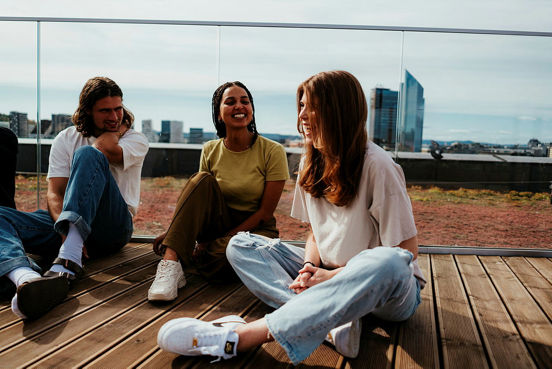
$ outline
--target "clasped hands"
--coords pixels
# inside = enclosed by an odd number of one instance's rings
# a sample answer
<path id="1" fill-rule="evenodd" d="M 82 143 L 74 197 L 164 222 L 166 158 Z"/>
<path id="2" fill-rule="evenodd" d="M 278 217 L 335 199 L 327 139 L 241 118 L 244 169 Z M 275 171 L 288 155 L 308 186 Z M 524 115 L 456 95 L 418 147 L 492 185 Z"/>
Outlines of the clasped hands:
<path id="1" fill-rule="evenodd" d="M 308 288 L 325 281 L 331 279 L 338 271 L 338 269 L 330 270 L 318 267 L 315 267 L 309 264 L 305 264 L 299 271 L 299 274 L 293 282 L 288 287 L 297 294 L 298 294 L 304 291 Z"/>

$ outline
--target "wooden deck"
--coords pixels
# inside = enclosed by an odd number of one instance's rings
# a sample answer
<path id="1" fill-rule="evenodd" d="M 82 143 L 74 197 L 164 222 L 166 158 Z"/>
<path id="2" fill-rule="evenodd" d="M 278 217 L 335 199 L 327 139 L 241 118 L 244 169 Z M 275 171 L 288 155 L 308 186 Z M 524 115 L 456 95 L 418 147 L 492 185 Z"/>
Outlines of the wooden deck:
<path id="1" fill-rule="evenodd" d="M 405 323 L 390 324 L 370 317 L 364 319 L 361 353 L 356 360 L 344 359 L 328 345 L 322 344 L 301 366 L 308 367 L 355 368 L 552 368 L 552 260 L 547 258 L 501 257 L 465 255 L 434 255 L 420 254 L 420 265 L 430 281 L 423 292 L 423 302 L 414 316 Z M 192 276 L 176 301 L 162 305 L 149 303 L 145 296 L 154 276 L 158 257 L 151 252 L 151 244 L 131 244 L 116 256 L 88 263 L 86 277 L 77 282 L 66 301 L 38 320 L 29 322 L 18 321 L 9 308 L 9 300 L 0 301 L 0 367 L 119 368 L 204 367 L 213 358 L 186 358 L 161 351 L 156 344 L 156 335 L 161 325 L 171 319 L 184 316 L 212 320 L 224 315 L 238 313 L 248 320 L 260 318 L 271 309 L 253 297 L 242 284 L 208 285 L 199 278 Z M 213 368 L 221 367 L 272 368 L 291 366 L 284 351 L 274 342 L 233 359 L 212 364 Z"/>

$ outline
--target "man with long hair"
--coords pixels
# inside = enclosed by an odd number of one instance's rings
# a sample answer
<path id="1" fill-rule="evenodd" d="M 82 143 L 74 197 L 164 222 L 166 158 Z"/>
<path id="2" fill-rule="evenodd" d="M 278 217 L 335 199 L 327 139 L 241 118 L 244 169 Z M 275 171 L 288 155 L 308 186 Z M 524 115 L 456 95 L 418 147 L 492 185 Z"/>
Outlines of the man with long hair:
<path id="1" fill-rule="evenodd" d="M 17 291 L 12 300 L 12 311 L 22 318 L 34 319 L 44 314 L 65 299 L 70 287 L 70 283 L 82 274 L 82 255 L 93 257 L 113 253 L 128 243 L 133 231 L 132 218 L 136 213 L 139 202 L 141 169 L 149 145 L 144 135 L 131 129 L 134 117 L 122 104 L 123 93 L 115 82 L 105 77 L 96 77 L 87 81 L 80 94 L 79 105 L 73 116 L 74 125 L 59 133 L 52 144 L 49 160 L 47 200 L 48 211 L 40 209 L 34 212 L 22 212 L 11 208 L 0 206 L 0 276 L 6 276 L 15 286 Z M 39 266 L 27 256 L 27 252 L 54 259 L 52 267 L 41 276 Z"/>

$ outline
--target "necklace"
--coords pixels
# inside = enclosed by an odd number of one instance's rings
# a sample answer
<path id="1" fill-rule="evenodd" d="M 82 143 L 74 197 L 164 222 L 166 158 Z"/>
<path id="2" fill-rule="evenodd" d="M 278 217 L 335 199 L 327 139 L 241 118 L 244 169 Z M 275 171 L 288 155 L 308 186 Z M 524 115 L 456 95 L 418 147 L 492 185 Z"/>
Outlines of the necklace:
<path id="1" fill-rule="evenodd" d="M 247 144 L 245 147 L 233 148 L 230 147 L 227 141 L 227 137 L 226 136 L 223 140 L 223 143 L 226 148 L 231 151 L 239 152 L 244 151 L 250 148 L 251 147 L 251 143 Z"/>

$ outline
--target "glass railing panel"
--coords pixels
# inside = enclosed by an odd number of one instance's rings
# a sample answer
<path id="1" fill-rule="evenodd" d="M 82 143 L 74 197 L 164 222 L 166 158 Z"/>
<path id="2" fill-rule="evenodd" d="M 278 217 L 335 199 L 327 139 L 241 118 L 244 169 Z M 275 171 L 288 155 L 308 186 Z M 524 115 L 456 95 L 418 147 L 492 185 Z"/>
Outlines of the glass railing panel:
<path id="1" fill-rule="evenodd" d="M 211 130 L 211 95 L 217 85 L 217 31 L 214 27 L 64 23 L 42 24 L 42 118 L 50 121 L 51 127 L 44 135 L 46 141 L 71 124 L 71 117 L 78 105 L 80 91 L 87 80 L 95 76 L 107 76 L 114 80 L 123 90 L 125 106 L 135 115 L 134 128 L 147 136 L 150 142 L 150 148 L 142 173 L 141 203 L 135 221 L 135 235 L 156 235 L 168 227 L 180 188 L 168 187 L 166 183 L 182 184 L 172 179 L 154 178 L 167 176 L 167 163 L 174 152 L 183 149 L 189 129 L 198 127 Z M 170 175 L 179 177 L 185 174 L 177 168 Z M 197 170 L 199 161 L 189 164 Z M 168 125 L 169 131 L 165 133 L 162 128 Z"/>
<path id="2" fill-rule="evenodd" d="M 552 179 L 552 160 L 549 156 L 552 137 L 552 39 L 544 37 L 423 33 L 405 33 L 403 69 L 397 126 L 398 134 L 397 146 L 399 161 L 405 170 L 407 182 L 412 185 L 411 194 L 420 232 L 420 243 L 432 245 L 458 245 L 494 247 L 527 247 L 552 248 L 552 238 L 548 226 L 552 221 L 549 184 Z"/>
<path id="3" fill-rule="evenodd" d="M 306 29 L 237 28 L 223 27 L 221 34 L 221 81 L 240 80 L 251 90 L 255 102 L 257 127 L 260 133 L 280 142 L 287 146 L 297 146 L 300 141 L 297 130 L 297 118 L 296 93 L 298 85 L 307 78 L 319 72 L 333 70 L 345 70 L 354 74 L 362 85 L 369 102 L 371 90 L 377 88 L 397 89 L 400 79 L 401 32 L 394 32 Z M 276 216 L 282 239 L 305 241 L 309 227 L 289 216 L 293 197 L 294 180 L 290 180 L 286 185 L 276 211 Z M 298 153 L 290 157 L 290 162 L 298 163 Z"/>
<path id="4" fill-rule="evenodd" d="M 331 70 L 345 70 L 354 74 L 362 84 L 368 99 L 370 90 L 378 86 L 397 87 L 399 83 L 401 36 L 400 32 L 295 29 L 251 28 L 235 28 L 223 27 L 221 34 L 221 80 L 242 80 L 252 92 L 255 100 L 257 126 L 259 132 L 286 135 L 297 135 L 297 111 L 295 96 L 298 85 L 310 76 L 319 72 Z"/>
<path id="5" fill-rule="evenodd" d="M 37 142 L 37 42 L 37 25 L 33 22 L 0 22 L 0 38 L 2 46 L 0 53 L 0 127 L 9 128 L 18 138 L 17 175 L 15 181 L 15 203 L 18 210 L 33 211 L 37 209 Z M 14 164 L 7 153 L 3 161 L 4 175 L 7 175 L 7 168 Z"/>

